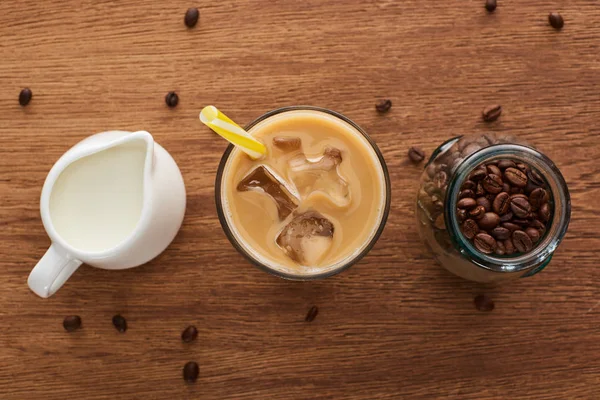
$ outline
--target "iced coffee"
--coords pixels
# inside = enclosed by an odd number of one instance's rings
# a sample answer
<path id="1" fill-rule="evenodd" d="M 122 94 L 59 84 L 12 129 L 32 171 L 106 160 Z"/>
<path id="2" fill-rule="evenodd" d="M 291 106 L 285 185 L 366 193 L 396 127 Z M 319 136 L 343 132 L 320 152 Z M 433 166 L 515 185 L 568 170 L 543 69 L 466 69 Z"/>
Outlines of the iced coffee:
<path id="1" fill-rule="evenodd" d="M 300 279 L 330 275 L 352 264 L 369 250 L 381 232 L 389 209 L 389 180 L 383 159 L 373 143 L 360 129 L 340 115 L 315 109 L 293 109 L 273 112 L 248 129 L 249 133 L 262 142 L 267 148 L 267 155 L 259 159 L 253 159 L 239 149 L 232 146 L 224 156 L 217 181 L 217 201 L 222 223 L 232 243 L 254 263 L 281 276 Z"/>

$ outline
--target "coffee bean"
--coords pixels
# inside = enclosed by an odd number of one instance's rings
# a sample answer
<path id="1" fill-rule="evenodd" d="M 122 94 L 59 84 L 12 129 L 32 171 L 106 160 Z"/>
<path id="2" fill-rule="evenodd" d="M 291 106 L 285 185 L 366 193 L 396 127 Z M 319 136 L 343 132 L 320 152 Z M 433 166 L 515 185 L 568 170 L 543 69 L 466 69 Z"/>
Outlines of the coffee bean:
<path id="1" fill-rule="evenodd" d="M 510 230 L 512 232 L 520 229 L 520 226 L 511 222 L 503 222 L 501 226 Z"/>
<path id="2" fill-rule="evenodd" d="M 477 205 L 476 200 L 472 198 L 463 198 L 458 201 L 457 206 L 458 208 L 462 209 L 466 209 L 468 210 L 476 207 Z"/>
<path id="3" fill-rule="evenodd" d="M 494 228 L 499 224 L 500 220 L 499 216 L 495 213 L 491 212 L 487 212 L 483 214 L 483 215 L 477 222 L 480 228 L 484 230 L 490 230 Z"/>
<path id="4" fill-rule="evenodd" d="M 475 197 L 475 192 L 474 194 L 473 190 L 467 189 L 462 191 L 459 194 L 459 199 L 466 198 L 471 198 Z"/>
<path id="5" fill-rule="evenodd" d="M 461 228 L 462 232 L 464 236 L 471 240 L 475 237 L 475 235 L 479 233 L 479 228 L 476 222 L 475 221 L 471 219 L 467 219 L 462 223 Z"/>
<path id="6" fill-rule="evenodd" d="M 474 304 L 477 310 L 484 312 L 491 312 L 495 307 L 494 303 L 488 296 L 484 295 L 479 295 L 474 298 Z"/>
<path id="7" fill-rule="evenodd" d="M 492 105 L 483 109 L 482 114 L 483 120 L 486 122 L 492 122 L 498 119 L 500 116 L 502 112 L 502 107 L 499 105 Z"/>
<path id="8" fill-rule="evenodd" d="M 480 196 L 484 196 L 486 193 L 486 191 L 485 191 L 481 181 L 479 181 L 476 188 L 475 195 L 479 197 Z"/>
<path id="9" fill-rule="evenodd" d="M 505 214 L 500 216 L 500 222 L 508 222 L 513 218 L 514 214 L 510 211 Z"/>
<path id="10" fill-rule="evenodd" d="M 508 238 L 510 239 L 507 239 L 503 242 L 505 247 L 505 253 L 506 255 L 510 255 L 514 254 L 516 250 L 512 241 L 512 239 Z"/>
<path id="11" fill-rule="evenodd" d="M 526 229 L 525 232 L 530 238 L 533 243 L 537 243 L 539 241 L 540 237 L 540 233 L 534 228 L 530 227 Z"/>
<path id="12" fill-rule="evenodd" d="M 195 362 L 188 362 L 184 365 L 183 372 L 183 377 L 186 382 L 191 383 L 195 382 L 197 379 L 199 375 L 199 367 L 197 363 Z"/>
<path id="13" fill-rule="evenodd" d="M 488 174 L 495 174 L 493 175 L 501 176 L 502 174 L 501 170 L 495 165 L 492 164 L 488 164 L 487 166 L 487 170 Z"/>
<path id="14" fill-rule="evenodd" d="M 490 193 L 500 193 L 502 190 L 503 186 L 503 182 L 501 177 L 497 175 L 493 174 L 490 174 L 485 177 L 482 182 L 482 185 L 485 190 Z"/>
<path id="15" fill-rule="evenodd" d="M 531 210 L 531 206 L 529 202 L 526 198 L 516 197 L 512 197 L 510 203 L 510 207 L 515 216 L 520 218 L 524 218 L 528 215 Z"/>
<path id="16" fill-rule="evenodd" d="M 408 156 L 411 161 L 416 164 L 417 164 L 424 160 L 425 156 L 425 153 L 420 148 L 416 147 L 411 147 L 408 151 Z"/>
<path id="17" fill-rule="evenodd" d="M 64 329 L 68 332 L 72 332 L 77 330 L 77 329 L 81 328 L 82 321 L 80 317 L 75 315 L 73 316 L 69 316 L 65 317 L 63 321 L 63 325 Z"/>
<path id="18" fill-rule="evenodd" d="M 533 170 L 529 169 L 525 172 L 528 178 L 534 185 L 538 186 L 542 186 L 546 185 L 544 180 L 540 174 Z"/>
<path id="19" fill-rule="evenodd" d="M 544 189 L 542 188 L 538 188 L 533 190 L 529 196 L 529 201 L 533 209 L 539 209 L 542 205 L 547 203 L 549 198 L 548 192 Z"/>
<path id="20" fill-rule="evenodd" d="M 181 337 L 182 341 L 188 343 L 193 341 L 197 338 L 198 334 L 198 329 L 194 326 L 189 326 L 182 332 Z"/>
<path id="21" fill-rule="evenodd" d="M 457 218 L 460 223 L 467 219 L 467 211 L 463 209 L 459 209 L 457 212 Z"/>
<path id="22" fill-rule="evenodd" d="M 439 189 L 437 188 L 433 182 L 429 181 L 430 182 L 425 182 L 423 186 L 423 190 L 428 194 L 430 195 L 434 195 L 435 193 L 439 193 Z"/>
<path id="23" fill-rule="evenodd" d="M 505 255 L 506 250 L 503 242 L 501 241 L 497 241 L 496 243 L 496 247 L 495 254 L 500 255 Z"/>
<path id="24" fill-rule="evenodd" d="M 187 27 L 190 28 L 194 27 L 197 23 L 199 18 L 199 10 L 196 8 L 189 8 L 186 12 L 184 19 L 184 22 Z"/>
<path id="25" fill-rule="evenodd" d="M 485 7 L 488 12 L 494 12 L 497 6 L 497 1 L 495 0 L 486 0 L 485 5 Z"/>
<path id="26" fill-rule="evenodd" d="M 500 192 L 495 198 L 492 205 L 493 209 L 498 215 L 502 215 L 506 214 L 509 210 L 510 206 L 510 196 L 509 194 L 505 192 Z"/>
<path id="27" fill-rule="evenodd" d="M 545 224 L 538 220 L 534 220 L 529 223 L 529 227 L 536 229 L 539 233 L 541 238 L 545 233 L 546 231 L 546 227 Z"/>
<path id="28" fill-rule="evenodd" d="M 113 324 L 118 331 L 122 333 L 126 332 L 127 328 L 127 323 L 126 319 L 122 316 L 118 314 L 114 316 L 113 316 L 112 320 Z"/>
<path id="29" fill-rule="evenodd" d="M 505 192 L 509 193 L 511 189 L 511 187 L 508 183 L 504 182 L 503 185 L 502 191 Z"/>
<path id="30" fill-rule="evenodd" d="M 305 322 L 312 322 L 317 316 L 319 311 L 317 306 L 312 306 L 309 310 L 305 318 Z"/>
<path id="31" fill-rule="evenodd" d="M 517 169 L 518 169 L 525 173 L 530 170 L 529 166 L 523 163 L 517 163 L 516 165 Z"/>
<path id="32" fill-rule="evenodd" d="M 426 172 L 430 179 L 432 179 L 437 171 L 436 170 L 437 165 L 434 163 L 430 163 L 426 168 Z"/>
<path id="33" fill-rule="evenodd" d="M 509 192 L 511 195 L 516 194 L 521 194 L 523 193 L 523 189 L 518 187 L 512 187 Z"/>
<path id="34" fill-rule="evenodd" d="M 557 30 L 561 30 L 563 28 L 564 24 L 564 20 L 562 16 L 558 13 L 553 12 L 549 14 L 548 19 L 550 24 L 553 28 Z"/>
<path id="35" fill-rule="evenodd" d="M 485 198 L 490 202 L 490 206 L 491 204 L 495 198 L 497 194 L 489 193 L 485 195 Z"/>
<path id="36" fill-rule="evenodd" d="M 489 199 L 485 197 L 478 197 L 476 200 L 476 201 L 479 206 L 483 206 L 486 212 L 492 211 L 491 210 L 491 203 Z"/>
<path id="37" fill-rule="evenodd" d="M 487 172 L 486 170 L 481 168 L 478 168 L 474 170 L 470 173 L 469 180 L 474 181 L 478 181 L 485 178 L 487 174 Z"/>
<path id="38" fill-rule="evenodd" d="M 528 226 L 530 222 L 526 219 L 513 218 L 512 222 L 515 224 L 525 227 Z"/>
<path id="39" fill-rule="evenodd" d="M 512 233 L 512 240 L 515 247 L 518 252 L 523 253 L 529 252 L 533 248 L 533 244 L 530 238 L 523 230 L 517 230 Z"/>
<path id="40" fill-rule="evenodd" d="M 392 107 L 392 103 L 391 100 L 387 99 L 383 99 L 385 100 L 382 100 L 375 106 L 377 111 L 380 113 L 384 113 L 388 112 L 391 108 Z"/>
<path id="41" fill-rule="evenodd" d="M 434 227 L 440 230 L 445 230 L 446 228 L 444 214 L 439 214 L 441 215 L 438 215 L 434 222 Z"/>
<path id="42" fill-rule="evenodd" d="M 441 189 L 442 188 L 446 185 L 448 178 L 448 177 L 447 173 L 443 171 L 438 171 L 440 172 L 437 172 L 433 179 L 433 181 L 436 186 L 437 187 Z"/>
<path id="43" fill-rule="evenodd" d="M 504 172 L 504 176 L 507 181 L 512 185 L 521 188 L 525 187 L 527 184 L 527 175 L 518 169 L 514 168 L 507 168 Z"/>
<path id="44" fill-rule="evenodd" d="M 495 228 L 490 232 L 492 236 L 498 240 L 505 240 L 511 237 L 511 231 L 507 228 L 499 226 Z"/>
<path id="45" fill-rule="evenodd" d="M 541 221 L 546 222 L 550 221 L 551 211 L 550 207 L 548 203 L 544 203 L 540 208 L 538 212 L 538 215 Z"/>
<path id="46" fill-rule="evenodd" d="M 476 183 L 470 180 L 466 180 L 461 186 L 461 190 L 472 190 L 476 189 Z"/>
<path id="47" fill-rule="evenodd" d="M 482 206 L 476 206 L 476 207 L 470 210 L 469 213 L 469 217 L 473 219 L 477 220 L 483 217 L 485 213 L 486 212 L 484 207 Z"/>
<path id="48" fill-rule="evenodd" d="M 177 106 L 178 102 L 178 95 L 173 91 L 169 91 L 165 97 L 165 101 L 168 107 L 173 108 Z"/>
<path id="49" fill-rule="evenodd" d="M 523 193 L 530 195 L 532 191 L 540 187 L 536 185 L 530 180 L 529 178 L 526 186 L 523 190 Z"/>
<path id="50" fill-rule="evenodd" d="M 28 105 L 32 98 L 32 93 L 31 89 L 27 88 L 25 88 L 20 91 L 19 98 L 19 105 L 24 106 Z"/>
<path id="51" fill-rule="evenodd" d="M 493 253 L 496 248 L 496 241 L 493 237 L 486 233 L 478 233 L 475 237 L 473 242 L 476 249 L 481 252 L 485 254 L 489 254 Z"/>
<path id="52" fill-rule="evenodd" d="M 516 168 L 516 165 L 514 161 L 506 159 L 505 159 L 498 161 L 498 166 L 501 170 L 505 170 L 507 168 Z"/>

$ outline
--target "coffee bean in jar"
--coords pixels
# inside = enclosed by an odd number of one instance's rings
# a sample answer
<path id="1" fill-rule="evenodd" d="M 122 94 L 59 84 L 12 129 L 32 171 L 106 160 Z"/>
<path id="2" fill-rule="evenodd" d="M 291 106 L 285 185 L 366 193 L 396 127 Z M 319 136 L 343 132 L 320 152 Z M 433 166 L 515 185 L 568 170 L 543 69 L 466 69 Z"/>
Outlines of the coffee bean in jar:
<path id="1" fill-rule="evenodd" d="M 487 133 L 453 138 L 435 150 L 421 177 L 421 183 L 417 200 L 417 220 L 420 234 L 436 258 L 446 269 L 466 279 L 481 282 L 492 282 L 530 276 L 542 270 L 548 263 L 566 231 L 570 217 L 570 199 L 568 190 L 562 174 L 550 159 L 525 142 L 512 135 Z"/>

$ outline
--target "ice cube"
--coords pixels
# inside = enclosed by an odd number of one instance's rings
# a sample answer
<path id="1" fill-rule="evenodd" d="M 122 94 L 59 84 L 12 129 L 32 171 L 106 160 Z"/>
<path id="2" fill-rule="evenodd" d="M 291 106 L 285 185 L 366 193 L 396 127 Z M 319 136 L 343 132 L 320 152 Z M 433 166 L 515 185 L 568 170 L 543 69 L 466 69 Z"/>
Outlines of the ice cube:
<path id="1" fill-rule="evenodd" d="M 236 190 L 240 191 L 261 190 L 272 198 L 275 202 L 277 206 L 279 219 L 284 220 L 292 211 L 298 207 L 298 203 L 295 197 L 281 180 L 277 179 L 275 175 L 264 166 L 259 166 L 239 182 Z"/>
<path id="2" fill-rule="evenodd" d="M 298 137 L 279 136 L 273 138 L 273 145 L 279 149 L 285 152 L 290 152 L 300 150 L 302 143 L 300 138 Z"/>
<path id="3" fill-rule="evenodd" d="M 286 255 L 296 262 L 309 266 L 314 266 L 322 260 L 331 247 L 334 231 L 334 227 L 331 221 L 318 212 L 313 210 L 309 210 L 294 217 L 277 237 L 276 241 Z"/>
<path id="4" fill-rule="evenodd" d="M 344 206 L 348 204 L 350 199 L 348 184 L 340 175 L 337 168 L 342 162 L 342 156 L 341 151 L 335 148 L 326 148 L 323 155 L 315 160 L 307 159 L 304 154 L 299 154 L 291 158 L 289 162 L 290 172 L 290 178 L 294 183 L 302 199 L 317 191 L 325 192 L 338 206 Z"/>

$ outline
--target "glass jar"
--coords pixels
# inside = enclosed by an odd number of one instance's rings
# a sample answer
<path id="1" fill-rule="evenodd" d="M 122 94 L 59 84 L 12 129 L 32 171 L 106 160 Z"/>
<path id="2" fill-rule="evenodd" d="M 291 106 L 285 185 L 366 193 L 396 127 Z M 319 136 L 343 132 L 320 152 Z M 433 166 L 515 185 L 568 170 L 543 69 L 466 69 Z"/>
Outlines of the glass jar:
<path id="1" fill-rule="evenodd" d="M 449 271 L 465 279 L 480 282 L 494 282 L 534 275 L 545 268 L 566 232 L 570 218 L 570 196 L 563 176 L 550 159 L 523 141 L 512 135 L 496 135 L 492 132 L 481 135 L 472 135 L 456 137 L 444 143 L 435 150 L 427 164 L 421 177 L 416 210 L 419 233 L 438 261 Z M 529 252 L 508 256 L 481 253 L 462 233 L 456 210 L 456 206 L 462 186 L 473 170 L 483 164 L 493 163 L 500 159 L 507 159 L 530 166 L 543 181 L 550 194 L 552 212 L 544 233 L 534 248 Z M 524 190 L 527 195 L 529 187 Z"/>

